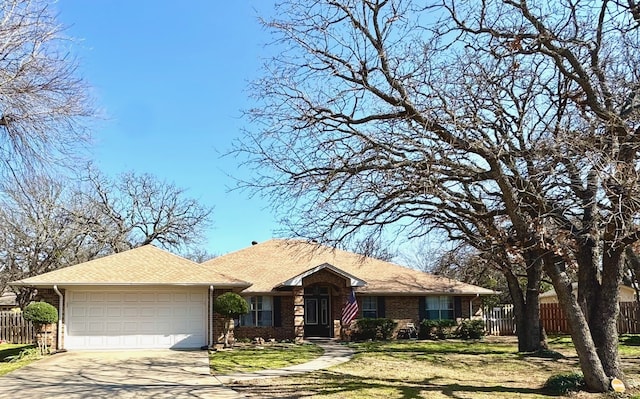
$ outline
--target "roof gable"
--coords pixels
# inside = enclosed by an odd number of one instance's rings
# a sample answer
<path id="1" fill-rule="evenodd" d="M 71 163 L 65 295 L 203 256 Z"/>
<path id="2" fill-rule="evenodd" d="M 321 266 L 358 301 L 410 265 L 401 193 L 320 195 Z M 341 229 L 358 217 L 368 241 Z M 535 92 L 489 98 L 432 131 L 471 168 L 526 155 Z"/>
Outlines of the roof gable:
<path id="1" fill-rule="evenodd" d="M 57 285 L 61 286 L 74 285 L 198 285 L 233 286 L 248 287 L 249 283 L 204 266 L 151 245 L 136 248 L 107 256 L 10 283 L 15 286 L 48 286 Z"/>
<path id="2" fill-rule="evenodd" d="M 366 282 L 334 266 L 327 263 L 322 264 L 317 266 L 287 280 L 279 285 L 280 287 L 302 286 L 303 279 L 322 270 L 328 270 L 339 276 L 349 280 L 352 287 L 364 287 L 366 284 Z"/>

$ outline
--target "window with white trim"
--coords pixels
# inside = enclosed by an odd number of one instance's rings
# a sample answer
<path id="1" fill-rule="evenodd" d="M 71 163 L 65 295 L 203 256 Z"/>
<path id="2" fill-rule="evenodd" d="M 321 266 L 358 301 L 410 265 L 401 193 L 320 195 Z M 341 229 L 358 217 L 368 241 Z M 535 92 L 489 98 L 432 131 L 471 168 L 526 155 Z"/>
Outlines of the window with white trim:
<path id="1" fill-rule="evenodd" d="M 374 296 L 363 296 L 362 299 L 362 318 L 378 318 L 378 298 Z"/>
<path id="2" fill-rule="evenodd" d="M 454 319 L 454 298 L 451 296 L 427 296 L 426 299 L 426 315 L 428 319 L 433 320 L 441 319 L 446 320 L 450 320 Z"/>
<path id="3" fill-rule="evenodd" d="M 245 298 L 245 299 L 249 305 L 250 312 L 240 317 L 240 326 L 273 326 L 273 298 L 269 296 L 254 296 Z"/>

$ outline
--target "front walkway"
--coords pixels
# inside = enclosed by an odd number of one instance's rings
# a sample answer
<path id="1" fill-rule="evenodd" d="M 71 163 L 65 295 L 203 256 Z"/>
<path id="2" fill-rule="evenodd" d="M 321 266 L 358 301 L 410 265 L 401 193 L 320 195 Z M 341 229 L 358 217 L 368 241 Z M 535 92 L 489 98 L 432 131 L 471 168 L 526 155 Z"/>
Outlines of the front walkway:
<path id="1" fill-rule="evenodd" d="M 249 373 L 240 373 L 228 375 L 218 375 L 214 377 L 223 384 L 230 384 L 237 381 L 241 381 L 277 377 L 301 374 L 327 368 L 344 363 L 350 360 L 353 354 L 353 350 L 345 345 L 329 339 L 308 339 L 308 341 L 320 346 L 324 351 L 323 355 L 309 362 L 279 369 L 265 370 Z"/>

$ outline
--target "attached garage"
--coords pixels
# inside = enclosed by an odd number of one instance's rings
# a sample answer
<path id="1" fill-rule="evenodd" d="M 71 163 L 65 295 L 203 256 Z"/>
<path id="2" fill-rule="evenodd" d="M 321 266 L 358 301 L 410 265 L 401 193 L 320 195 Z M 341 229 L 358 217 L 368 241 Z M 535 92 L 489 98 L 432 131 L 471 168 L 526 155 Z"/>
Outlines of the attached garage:
<path id="1" fill-rule="evenodd" d="M 115 290 L 66 291 L 66 336 L 65 340 L 67 349 L 97 349 L 170 348 L 174 349 L 197 348 L 207 345 L 206 330 L 207 290 L 202 288 L 144 290 L 137 289 Z"/>
<path id="2" fill-rule="evenodd" d="M 216 290 L 242 290 L 252 284 L 219 273 L 214 268 L 202 265 L 150 245 L 140 247 L 10 283 L 14 286 L 32 287 L 38 290 L 37 300 L 45 300 L 58 308 L 60 319 L 56 328 L 56 337 L 54 348 L 76 350 L 136 349 L 156 349 L 165 348 L 176 349 L 199 348 L 213 344 L 215 338 L 212 303 Z"/>

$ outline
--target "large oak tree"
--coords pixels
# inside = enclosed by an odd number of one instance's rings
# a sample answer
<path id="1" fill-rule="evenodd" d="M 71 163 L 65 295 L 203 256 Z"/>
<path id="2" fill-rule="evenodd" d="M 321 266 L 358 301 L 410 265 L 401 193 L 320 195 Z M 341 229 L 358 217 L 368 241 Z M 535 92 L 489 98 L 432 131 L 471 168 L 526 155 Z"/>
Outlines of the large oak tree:
<path id="1" fill-rule="evenodd" d="M 516 265 L 527 272 L 527 292 L 512 292 L 525 307 L 520 316 L 536 331 L 538 289 L 543 271 L 550 277 L 571 323 L 573 339 L 589 390 L 607 391 L 611 377 L 624 378 L 617 350 L 618 285 L 622 278 L 626 248 L 640 238 L 635 222 L 640 204 L 637 169 L 639 113 L 637 67 L 640 63 L 639 11 L 634 2 L 595 1 L 575 2 L 560 0 L 534 4 L 521 0 L 459 1 L 343 0 L 283 2 L 275 20 L 264 22 L 274 31 L 281 52 L 266 65 L 265 76 L 251 87 L 260 105 L 249 112 L 255 127 L 236 148 L 255 169 L 255 178 L 245 185 L 273 200 L 293 233 L 335 243 L 390 231 L 410 237 L 423 236 L 436 229 L 479 250 L 504 270 L 508 281 Z M 579 291 L 576 298 L 570 288 L 572 274 L 578 275 Z"/>

